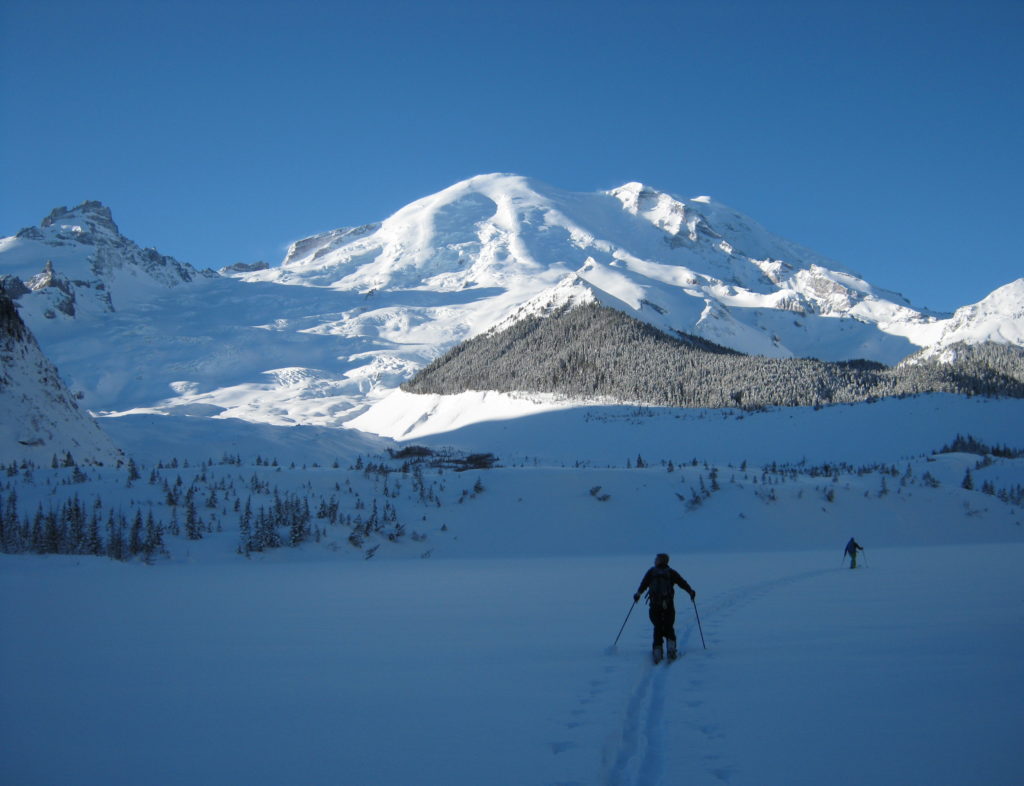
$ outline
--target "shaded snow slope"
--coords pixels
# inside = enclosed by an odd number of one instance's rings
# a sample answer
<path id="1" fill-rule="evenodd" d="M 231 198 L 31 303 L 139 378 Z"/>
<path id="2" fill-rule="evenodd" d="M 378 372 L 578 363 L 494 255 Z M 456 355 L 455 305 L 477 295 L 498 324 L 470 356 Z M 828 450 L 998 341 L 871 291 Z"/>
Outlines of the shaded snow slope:
<path id="1" fill-rule="evenodd" d="M 284 426 L 250 422 L 235 418 L 214 418 L 184 415 L 133 414 L 102 419 L 103 429 L 133 458 L 154 464 L 172 457 L 196 463 L 221 460 L 225 457 L 238 457 L 248 464 L 260 457 L 285 463 L 330 465 L 338 459 L 350 463 L 358 454 L 378 454 L 398 445 L 389 439 L 355 430 L 296 425 Z"/>
<path id="2" fill-rule="evenodd" d="M 780 408 L 750 414 L 739 410 L 693 410 L 615 405 L 595 406 L 550 397 L 471 392 L 456 396 L 418 395 L 398 391 L 347 425 L 408 443 L 455 446 L 469 452 L 502 451 L 511 458 L 541 456 L 569 464 L 579 461 L 618 464 L 641 453 L 647 456 L 708 459 L 721 463 L 766 462 L 891 461 L 931 451 L 950 441 L 957 433 L 973 434 L 990 444 L 1024 445 L 1024 404 L 1021 400 L 971 398 L 942 394 L 882 400 L 872 404 L 840 405 L 816 409 L 806 407 Z"/>
<path id="3" fill-rule="evenodd" d="M 0 655 L 5 695 L 5 775 L 16 783 L 138 783 L 139 771 L 167 786 L 193 783 L 447 785 L 719 783 L 792 786 L 1015 783 L 1023 776 L 1017 732 L 1024 651 L 1019 615 L 1021 546 L 868 549 L 867 570 L 842 570 L 837 547 L 826 552 L 673 556 L 673 563 L 697 589 L 706 651 L 689 604 L 680 604 L 676 623 L 683 659 L 654 669 L 649 662 L 649 626 L 643 606 L 634 611 L 614 654 L 607 654 L 650 554 L 594 558 L 377 561 L 342 565 L 324 561 L 157 568 L 0 557 L 0 621 L 6 637 Z"/>
<path id="4" fill-rule="evenodd" d="M 142 769 L 161 783 L 407 783 L 514 784 L 786 783 L 795 784 L 1015 783 L 1023 775 L 1016 732 L 1024 646 L 1020 617 L 1024 458 L 931 452 L 965 432 L 992 445 L 1024 449 L 1021 402 L 932 396 L 863 405 L 747 414 L 607 407 L 559 410 L 524 417 L 523 400 L 501 402 L 510 420 L 461 424 L 453 407 L 443 435 L 419 435 L 419 445 L 499 454 L 495 469 L 434 466 L 381 451 L 395 445 L 354 432 L 182 416 L 130 415 L 107 421 L 140 463 L 134 482 L 127 467 L 90 467 L 78 483 L 65 468 L 19 471 L 5 480 L 23 512 L 61 508 L 69 499 L 98 516 L 152 517 L 164 527 L 164 554 L 126 564 L 89 556 L 0 555 L 0 660 L 6 717 L 4 774 L 17 783 L 135 783 Z M 676 629 L 684 658 L 670 665 L 650 666 L 650 628 L 643 605 L 631 610 L 632 592 L 659 550 L 694 584 L 707 650 L 690 604 L 678 603 Z M 294 546 L 238 554 L 245 508 L 263 515 L 295 497 L 306 502 L 315 529 Z M 841 549 L 851 534 L 866 548 L 859 571 L 845 569 Z M 202 525 L 198 540 L 177 531 L 191 504 Z M 872 753 L 852 769 L 841 766 L 851 744 Z"/>

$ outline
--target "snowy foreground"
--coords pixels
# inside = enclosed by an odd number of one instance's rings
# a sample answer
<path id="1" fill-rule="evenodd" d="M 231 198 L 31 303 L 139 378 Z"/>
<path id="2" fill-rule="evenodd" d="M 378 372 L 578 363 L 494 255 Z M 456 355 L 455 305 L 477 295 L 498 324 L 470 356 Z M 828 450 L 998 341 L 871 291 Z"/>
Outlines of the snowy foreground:
<path id="1" fill-rule="evenodd" d="M 1019 729 L 1024 691 L 1023 544 L 868 549 L 866 569 L 842 569 L 839 542 L 834 550 L 676 555 L 672 562 L 695 587 L 708 650 L 703 650 L 690 603 L 679 603 L 680 661 L 651 666 L 645 608 L 636 607 L 615 652 L 609 650 L 651 555 L 578 558 L 450 559 L 337 562 L 326 556 L 146 566 L 75 557 L 0 557 L 3 697 L 2 781 L 14 784 L 868 784 L 1010 784 L 1024 778 Z"/>
<path id="2" fill-rule="evenodd" d="M 1021 403 L 940 396 L 821 410 L 777 410 L 755 415 L 613 408 L 541 413 L 528 418 L 461 423 L 445 434 L 421 434 L 423 444 L 498 453 L 498 466 L 467 471 L 387 457 L 388 441 L 356 432 L 148 415 L 103 422 L 137 467 L 8 466 L 0 494 L 32 527 L 16 537 L 21 553 L 0 556 L 0 784 L 75 786 L 237 784 L 363 786 L 687 785 L 774 786 L 837 784 L 964 786 L 1024 783 L 1024 756 L 1019 740 L 1024 692 L 1024 454 Z M 686 596 L 679 605 L 680 662 L 651 666 L 646 606 L 634 607 L 615 651 L 610 651 L 643 573 L 661 549 L 697 590 L 706 651 Z M 53 539 L 34 523 L 74 501 L 110 546 L 114 525 L 130 545 L 137 520 L 161 526 L 164 545 L 150 559 L 32 553 Z M 255 520 L 298 499 L 310 506 L 299 539 L 279 524 L 280 546 L 242 556 L 242 512 L 251 506 Z M 1016 450 L 996 455 L 936 451 L 959 434 Z M 867 549 L 864 569 L 842 568 L 842 547 L 852 535 Z M 189 518 L 197 519 L 198 540 L 187 538 Z"/>

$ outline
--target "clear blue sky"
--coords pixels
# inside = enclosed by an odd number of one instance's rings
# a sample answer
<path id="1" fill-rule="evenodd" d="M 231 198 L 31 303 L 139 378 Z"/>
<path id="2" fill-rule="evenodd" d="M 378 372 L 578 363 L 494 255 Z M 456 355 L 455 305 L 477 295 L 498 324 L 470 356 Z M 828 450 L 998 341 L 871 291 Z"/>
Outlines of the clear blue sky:
<path id="1" fill-rule="evenodd" d="M 919 306 L 953 310 L 1024 274 L 1024 144 L 1024 1 L 920 2 L 746 0 L 439 2 L 305 2 L 2 1 L 0 15 L 0 235 L 37 223 L 54 207 L 96 198 L 110 206 L 123 232 L 139 243 L 202 267 L 261 259 L 277 264 L 289 242 L 319 231 L 380 220 L 409 202 L 474 174 L 513 171 L 568 190 L 595 191 L 636 179 L 683 197 L 711 194 L 782 235 L 838 260 L 878 285 L 901 291 Z"/>

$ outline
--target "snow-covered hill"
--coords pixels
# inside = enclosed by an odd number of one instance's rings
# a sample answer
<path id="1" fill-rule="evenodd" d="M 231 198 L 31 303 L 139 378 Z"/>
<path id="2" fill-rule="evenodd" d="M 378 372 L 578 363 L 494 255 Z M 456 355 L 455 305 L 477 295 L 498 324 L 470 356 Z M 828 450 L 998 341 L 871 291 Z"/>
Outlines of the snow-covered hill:
<path id="1" fill-rule="evenodd" d="M 746 217 L 704 196 L 686 201 L 634 182 L 602 193 L 573 194 L 512 174 L 473 177 L 404 207 L 380 223 L 336 230 L 295 242 L 281 265 L 266 269 L 222 268 L 223 276 L 200 272 L 121 237 L 108 209 L 92 201 L 72 210 L 58 209 L 39 226 L 0 241 L 0 276 L 43 348 L 92 412 L 151 412 L 234 418 L 279 425 L 337 426 L 366 410 L 447 349 L 492 327 L 569 302 L 601 301 L 666 331 L 691 333 L 741 351 L 777 357 L 866 358 L 893 364 L 916 351 L 955 340 L 1021 342 L 1021 282 L 953 317 L 917 310 L 903 297 L 872 285 L 844 267 L 773 234 Z"/>
<path id="2" fill-rule="evenodd" d="M 55 456 L 59 462 L 73 461 L 87 463 L 103 463 L 116 461 L 121 453 L 90 416 L 79 408 L 72 395 L 63 384 L 58 372 L 43 354 L 9 298 L 0 293 L 0 410 L 3 414 L 0 424 L 0 463 L 18 462 L 27 459 L 40 464 L 49 464 Z"/>

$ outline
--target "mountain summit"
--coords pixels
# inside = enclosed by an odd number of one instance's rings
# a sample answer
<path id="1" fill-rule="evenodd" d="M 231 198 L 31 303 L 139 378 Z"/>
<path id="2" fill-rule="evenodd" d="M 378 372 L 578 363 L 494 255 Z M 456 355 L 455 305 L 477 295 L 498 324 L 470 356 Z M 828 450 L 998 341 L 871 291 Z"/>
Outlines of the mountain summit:
<path id="1" fill-rule="evenodd" d="M 904 297 L 869 283 L 855 271 L 768 231 L 754 220 L 706 196 L 685 200 L 638 182 L 595 193 L 571 193 L 516 174 L 475 176 L 411 203 L 378 223 L 336 229 L 295 242 L 280 265 L 224 267 L 222 276 L 198 270 L 123 238 L 108 209 L 96 201 L 55 211 L 39 225 L 0 241 L 0 277 L 26 322 L 90 410 L 107 413 L 152 412 L 235 418 L 284 425 L 336 426 L 360 414 L 447 351 L 489 331 L 586 304 L 610 307 L 669 336 L 774 359 L 865 360 L 892 366 L 923 349 L 986 341 L 1020 345 L 1023 291 L 1017 282 L 952 316 L 917 309 Z"/>
<path id="2" fill-rule="evenodd" d="M 11 297 L 18 299 L 23 311 L 37 310 L 48 318 L 76 316 L 81 309 L 91 312 L 116 310 L 122 299 L 133 299 L 140 288 L 175 286 L 215 274 L 209 271 L 201 273 L 191 266 L 164 255 L 151 248 L 142 248 L 121 234 L 109 208 L 97 201 L 87 201 L 73 208 L 57 207 L 35 227 L 27 227 L 12 237 L 0 239 L 0 287 Z M 35 296 L 25 298 L 30 291 Z"/>
<path id="3" fill-rule="evenodd" d="M 705 196 L 685 201 L 640 183 L 630 183 L 610 191 L 591 194 L 568 193 L 517 175 L 496 174 L 474 177 L 412 203 L 379 224 L 336 230 L 295 243 L 280 267 L 252 275 L 247 279 L 370 292 L 409 290 L 444 292 L 503 290 L 488 310 L 492 324 L 509 316 L 509 299 L 515 309 L 531 297 L 548 304 L 564 296 L 578 297 L 568 282 L 585 287 L 593 296 L 663 330 L 693 334 L 743 352 L 776 357 L 811 356 L 833 360 L 864 357 L 892 364 L 931 341 L 941 315 L 914 309 L 903 296 L 875 287 L 844 267 L 770 232 L 751 219 Z"/>

